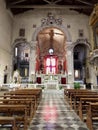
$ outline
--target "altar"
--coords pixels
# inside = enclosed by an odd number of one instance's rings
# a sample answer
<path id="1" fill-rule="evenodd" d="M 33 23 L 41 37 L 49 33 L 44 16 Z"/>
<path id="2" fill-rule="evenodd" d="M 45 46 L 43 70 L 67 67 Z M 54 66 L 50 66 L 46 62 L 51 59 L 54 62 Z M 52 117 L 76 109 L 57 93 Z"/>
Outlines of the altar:
<path id="1" fill-rule="evenodd" d="M 59 84 L 61 84 L 61 80 L 63 76 L 64 77 L 63 75 L 59 74 L 43 74 L 36 76 L 39 77 L 41 81 L 41 84 L 44 84 L 46 90 L 47 89 L 59 89 Z"/>

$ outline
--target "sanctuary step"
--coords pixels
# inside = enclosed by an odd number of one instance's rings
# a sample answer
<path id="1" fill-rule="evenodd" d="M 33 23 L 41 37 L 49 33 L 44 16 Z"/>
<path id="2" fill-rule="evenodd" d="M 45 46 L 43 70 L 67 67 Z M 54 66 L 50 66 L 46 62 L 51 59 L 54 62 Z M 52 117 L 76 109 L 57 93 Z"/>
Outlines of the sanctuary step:
<path id="1" fill-rule="evenodd" d="M 46 84 L 46 89 L 58 89 L 58 84 L 53 84 L 49 83 L 51 84 Z"/>

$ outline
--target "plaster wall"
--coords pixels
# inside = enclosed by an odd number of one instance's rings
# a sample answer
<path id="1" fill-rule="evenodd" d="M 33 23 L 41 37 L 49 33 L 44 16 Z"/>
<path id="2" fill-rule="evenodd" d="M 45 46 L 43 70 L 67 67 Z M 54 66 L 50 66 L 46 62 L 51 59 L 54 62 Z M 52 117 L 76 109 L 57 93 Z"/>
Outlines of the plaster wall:
<path id="1" fill-rule="evenodd" d="M 69 27 L 68 30 L 70 33 L 72 38 L 72 42 L 74 42 L 79 38 L 78 34 L 78 30 L 81 29 L 82 29 L 84 33 L 84 37 L 88 39 L 89 39 L 89 17 L 85 15 L 77 13 L 78 12 L 61 9 L 56 10 L 50 9 L 52 10 L 44 9 L 34 9 L 36 10 L 32 10 L 15 16 L 14 19 L 14 23 L 13 30 L 14 28 L 13 35 L 13 41 L 17 38 L 19 37 L 19 29 L 21 28 L 25 28 L 26 32 L 25 31 L 25 36 L 27 39 L 27 41 L 31 41 L 32 39 L 33 34 L 37 28 L 41 26 L 41 22 L 42 18 L 46 18 L 48 13 L 50 12 L 57 18 L 62 18 L 63 22 L 63 25 L 66 29 L 68 25 L 70 25 L 70 29 Z M 34 27 L 35 26 L 37 27 Z"/>
<path id="2" fill-rule="evenodd" d="M 4 73 L 4 69 L 7 64 L 8 68 L 10 67 L 11 59 L 11 45 L 12 33 L 12 29 L 13 23 L 12 25 L 13 17 L 9 11 L 5 9 L 7 8 L 6 7 L 4 1 L 5 0 L 0 0 L 0 83 L 3 83 Z"/>

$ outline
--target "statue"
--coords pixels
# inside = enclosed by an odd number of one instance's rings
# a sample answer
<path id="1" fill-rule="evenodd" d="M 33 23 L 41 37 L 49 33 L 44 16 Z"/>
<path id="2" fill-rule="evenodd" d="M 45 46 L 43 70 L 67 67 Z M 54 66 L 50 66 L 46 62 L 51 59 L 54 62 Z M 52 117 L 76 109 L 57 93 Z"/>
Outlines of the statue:
<path id="1" fill-rule="evenodd" d="M 18 70 L 15 70 L 13 74 L 13 82 L 16 83 L 20 83 L 20 75 Z"/>
<path id="2" fill-rule="evenodd" d="M 4 83 L 7 83 L 8 73 L 8 68 L 6 64 L 4 71 Z"/>

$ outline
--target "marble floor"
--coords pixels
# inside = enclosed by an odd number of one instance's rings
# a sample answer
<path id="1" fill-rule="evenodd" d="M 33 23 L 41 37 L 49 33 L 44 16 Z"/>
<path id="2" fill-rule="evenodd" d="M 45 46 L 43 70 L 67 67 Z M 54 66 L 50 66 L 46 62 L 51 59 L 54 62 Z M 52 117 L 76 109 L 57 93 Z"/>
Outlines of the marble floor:
<path id="1" fill-rule="evenodd" d="M 31 120 L 30 128 L 29 126 L 28 130 L 88 130 L 88 129 L 85 123 L 81 121 L 79 117 L 77 115 L 73 110 L 70 110 L 70 108 L 66 101 L 64 99 L 63 90 L 45 90 L 43 96 L 42 100 L 34 117 L 32 121 Z"/>
<path id="2" fill-rule="evenodd" d="M 42 99 L 39 105 L 35 115 L 32 120 L 28 129 L 29 130 L 89 130 L 84 122 L 82 122 L 76 113 L 72 110 L 70 110 L 70 108 L 66 101 L 64 99 L 63 90 L 55 90 L 51 89 L 49 90 L 45 90 L 43 93 Z M 9 128 L 0 128 L 0 130 L 12 130 Z M 94 130 L 98 130 L 98 125 L 95 125 Z M 20 130 L 23 130 L 23 128 L 20 128 Z"/>

